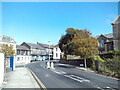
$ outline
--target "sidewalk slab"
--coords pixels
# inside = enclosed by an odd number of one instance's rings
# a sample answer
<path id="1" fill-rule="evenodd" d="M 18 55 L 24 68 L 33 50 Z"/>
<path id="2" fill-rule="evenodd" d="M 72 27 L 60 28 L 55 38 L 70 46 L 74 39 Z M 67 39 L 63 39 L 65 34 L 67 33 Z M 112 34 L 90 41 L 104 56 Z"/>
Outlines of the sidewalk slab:
<path id="1" fill-rule="evenodd" d="M 39 88 L 39 86 L 38 86 L 36 81 L 35 81 L 33 77 L 29 71 L 26 67 L 19 67 L 18 69 L 17 67 L 15 71 L 8 72 L 6 75 L 7 79 L 6 82 L 8 82 L 4 85 L 3 86 L 2 88 Z"/>

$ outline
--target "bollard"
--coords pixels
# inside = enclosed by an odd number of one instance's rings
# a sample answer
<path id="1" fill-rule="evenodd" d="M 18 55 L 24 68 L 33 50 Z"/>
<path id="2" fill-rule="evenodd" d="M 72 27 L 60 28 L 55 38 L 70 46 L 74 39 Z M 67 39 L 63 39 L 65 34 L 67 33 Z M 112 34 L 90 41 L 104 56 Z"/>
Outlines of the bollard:
<path id="1" fill-rule="evenodd" d="M 47 62 L 47 67 L 49 70 L 50 66 L 50 62 Z"/>
<path id="2" fill-rule="evenodd" d="M 51 63 L 51 67 L 53 70 L 54 66 L 54 63 L 52 61 Z"/>

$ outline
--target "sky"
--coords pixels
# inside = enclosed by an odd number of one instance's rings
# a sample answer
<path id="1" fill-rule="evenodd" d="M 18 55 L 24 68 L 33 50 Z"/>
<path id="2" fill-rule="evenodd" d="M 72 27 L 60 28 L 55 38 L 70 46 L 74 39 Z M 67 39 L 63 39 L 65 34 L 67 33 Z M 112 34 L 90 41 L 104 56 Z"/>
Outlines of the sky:
<path id="1" fill-rule="evenodd" d="M 21 44 L 23 42 L 28 42 L 35 43 L 37 42 L 44 43 L 48 44 L 48 40 L 52 41 L 49 43 L 52 44 L 57 44 L 61 36 L 61 35 L 65 34 L 65 30 L 68 28 L 82 29 L 86 29 L 90 31 L 93 35 L 94 36 L 102 34 L 105 34 L 112 33 L 112 26 L 111 24 L 115 19 L 118 15 L 118 3 L 116 2 L 2 2 L 2 32 L 0 32 L 0 34 L 1 34 L 13 37 L 17 43 L 17 44 Z M 0 5 L 1 7 L 1 3 Z"/>

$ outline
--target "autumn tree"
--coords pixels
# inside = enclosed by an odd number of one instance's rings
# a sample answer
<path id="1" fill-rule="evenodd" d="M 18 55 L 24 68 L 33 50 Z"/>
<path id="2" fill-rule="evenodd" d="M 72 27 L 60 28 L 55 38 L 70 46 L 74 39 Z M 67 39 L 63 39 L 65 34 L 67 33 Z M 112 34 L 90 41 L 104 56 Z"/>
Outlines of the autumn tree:
<path id="1" fill-rule="evenodd" d="M 96 39 L 92 37 L 91 36 L 92 33 L 91 33 L 87 30 L 86 29 L 82 30 L 72 28 L 68 28 L 66 31 L 66 35 L 63 35 L 59 41 L 59 46 L 62 52 L 64 52 L 64 54 L 74 55 L 81 56 L 79 57 L 84 58 L 85 66 L 86 68 L 86 59 L 98 52 L 98 47 L 97 49 L 98 44 Z"/>
<path id="2" fill-rule="evenodd" d="M 74 50 L 74 54 L 76 55 L 80 55 L 82 59 L 83 58 L 84 58 L 85 66 L 86 67 L 87 67 L 86 63 L 86 59 L 93 55 L 97 54 L 98 50 L 98 43 L 96 39 L 90 36 L 91 34 L 89 31 L 85 30 L 81 30 L 80 33 L 76 33 L 74 37 L 71 42 L 72 42 L 72 43 Z"/>
<path id="3" fill-rule="evenodd" d="M 5 59 L 4 63 L 5 69 L 6 70 L 6 62 L 7 64 L 6 60 L 7 62 L 7 57 L 14 56 L 15 54 L 15 50 L 14 50 L 12 45 L 8 46 L 8 44 L 4 44 L 0 46 L 0 52 L 4 54 Z M 5 71 L 5 72 L 6 72 L 7 71 Z"/>
<path id="4" fill-rule="evenodd" d="M 71 54 L 69 55 L 74 54 L 73 50 L 72 46 L 73 47 L 71 42 L 74 37 L 74 36 L 79 30 L 73 28 L 69 28 L 67 29 L 66 30 L 66 34 L 61 36 L 60 40 L 59 41 L 59 46 L 62 52 L 64 52 L 65 55 Z"/>

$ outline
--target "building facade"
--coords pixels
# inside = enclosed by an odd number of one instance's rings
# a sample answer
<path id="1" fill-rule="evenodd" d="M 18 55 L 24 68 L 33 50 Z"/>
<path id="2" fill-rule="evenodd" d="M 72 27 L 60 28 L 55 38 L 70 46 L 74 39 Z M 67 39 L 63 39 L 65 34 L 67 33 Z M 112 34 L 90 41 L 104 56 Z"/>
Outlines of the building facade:
<path id="1" fill-rule="evenodd" d="M 62 55 L 61 51 L 59 47 L 59 45 L 55 45 L 53 48 L 53 58 L 54 60 L 58 60 L 61 59 Z"/>
<path id="2" fill-rule="evenodd" d="M 114 50 L 119 50 L 120 52 L 120 14 L 114 21 L 112 24 L 113 32 L 113 38 L 114 46 Z"/>
<path id="3" fill-rule="evenodd" d="M 16 44 L 15 40 L 11 37 L 3 35 L 0 35 L 0 45 L 7 44 L 8 46 L 12 45 L 12 46 L 15 51 L 16 54 Z"/>
<path id="4" fill-rule="evenodd" d="M 48 58 L 49 60 L 49 55 L 51 60 L 53 59 L 53 45 L 51 45 L 40 43 L 37 42 L 37 44 L 45 48 L 44 49 L 45 51 L 44 52 L 47 60 Z"/>
<path id="5" fill-rule="evenodd" d="M 47 58 L 46 55 L 45 48 L 44 47 L 37 44 L 32 43 L 28 43 L 24 42 L 20 45 L 22 46 L 26 46 L 25 47 L 29 48 L 31 53 L 30 52 L 31 58 L 31 60 L 45 60 Z"/>
<path id="6" fill-rule="evenodd" d="M 16 65 L 18 65 L 30 63 L 31 59 L 31 57 L 30 53 L 31 53 L 30 49 L 24 46 L 18 45 L 16 47 Z"/>
<path id="7" fill-rule="evenodd" d="M 20 45 L 17 45 L 17 48 L 16 53 L 17 51 L 16 60 L 16 64 L 20 65 L 21 64 L 26 64 L 32 61 L 33 60 L 48 60 L 49 58 L 50 55 L 50 59 L 53 60 L 54 59 L 55 60 L 59 60 L 61 57 L 61 51 L 58 45 L 53 46 L 53 45 L 44 44 L 36 42 L 38 43 L 34 44 L 36 43 L 30 43 L 24 42 Z"/>
<path id="8" fill-rule="evenodd" d="M 114 50 L 113 41 L 113 34 L 111 32 L 110 34 L 106 34 L 102 35 L 102 34 L 96 37 L 98 41 L 98 45 L 99 53 L 103 53 Z"/>

